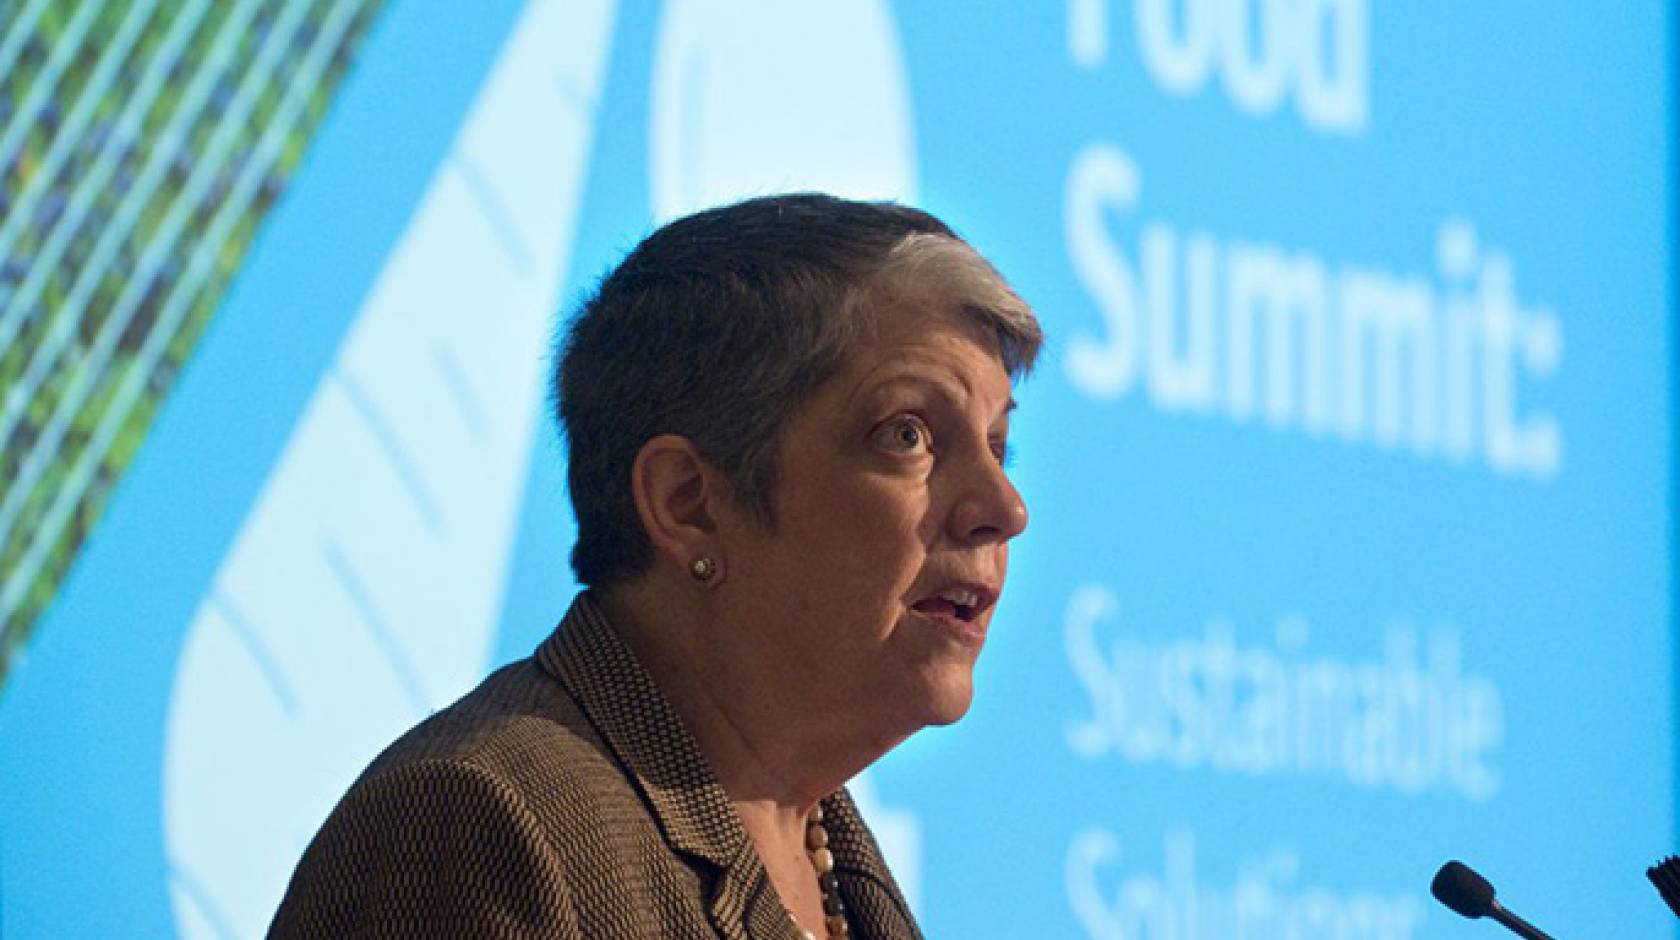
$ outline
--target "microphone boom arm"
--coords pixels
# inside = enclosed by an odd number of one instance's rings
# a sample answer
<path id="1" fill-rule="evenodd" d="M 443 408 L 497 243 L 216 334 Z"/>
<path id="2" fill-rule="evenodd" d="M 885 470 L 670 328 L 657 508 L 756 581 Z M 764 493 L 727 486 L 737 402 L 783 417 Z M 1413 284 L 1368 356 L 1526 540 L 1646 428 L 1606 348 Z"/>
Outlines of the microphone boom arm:
<path id="1" fill-rule="evenodd" d="M 1555 940 L 1549 935 L 1530 924 L 1494 900 L 1492 904 L 1492 909 L 1488 915 L 1515 933 L 1529 940 Z"/>

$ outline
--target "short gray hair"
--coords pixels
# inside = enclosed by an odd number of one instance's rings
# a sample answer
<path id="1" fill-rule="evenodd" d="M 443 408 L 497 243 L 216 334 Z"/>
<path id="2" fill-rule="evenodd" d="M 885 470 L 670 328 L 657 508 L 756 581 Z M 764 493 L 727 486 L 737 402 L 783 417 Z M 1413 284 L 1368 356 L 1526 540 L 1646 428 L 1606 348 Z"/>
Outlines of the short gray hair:
<path id="1" fill-rule="evenodd" d="M 1037 319 L 997 272 L 942 222 L 926 212 L 889 203 L 859 202 L 810 193 L 759 198 L 700 212 L 665 225 L 638 244 L 582 305 L 565 332 L 554 376 L 554 404 L 567 447 L 568 486 L 579 530 L 571 561 L 579 583 L 600 588 L 637 576 L 649 568 L 653 554 L 630 491 L 630 472 L 641 446 L 660 433 L 681 435 L 726 476 L 741 506 L 766 526 L 773 525 L 778 443 L 788 421 L 822 384 L 835 375 L 866 336 L 880 291 L 931 283 L 956 300 L 961 315 L 996 339 L 997 354 L 1012 380 L 1029 372 L 1043 339 Z"/>

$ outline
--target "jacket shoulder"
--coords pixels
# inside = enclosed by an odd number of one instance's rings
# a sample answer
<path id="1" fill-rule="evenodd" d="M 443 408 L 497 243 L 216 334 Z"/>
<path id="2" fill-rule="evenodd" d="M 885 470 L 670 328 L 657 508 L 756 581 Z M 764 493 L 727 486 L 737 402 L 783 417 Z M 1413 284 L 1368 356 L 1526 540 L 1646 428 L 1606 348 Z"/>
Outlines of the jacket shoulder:
<path id="1" fill-rule="evenodd" d="M 269 932 L 271 937 L 407 937 L 462 932 L 485 936 L 579 937 L 565 866 L 519 793 L 481 769 L 465 764 L 430 759 L 402 763 L 361 779 L 333 811 L 301 860 Z"/>
<path id="2" fill-rule="evenodd" d="M 358 783 L 410 764 L 452 764 L 470 767 L 531 797 L 533 789 L 549 790 L 570 784 L 585 785 L 597 778 L 602 782 L 622 778 L 610 750 L 575 700 L 554 680 L 528 659 L 501 668 L 452 705 L 428 717 L 395 741 L 370 764 Z"/>
<path id="3" fill-rule="evenodd" d="M 458 925 L 462 935 L 571 936 L 575 925 L 637 919 L 651 888 L 646 860 L 661 853 L 663 841 L 634 785 L 585 714 L 562 686 L 528 659 L 500 669 L 456 703 L 427 718 L 392 744 L 369 765 L 323 824 L 299 864 L 273 925 L 271 936 L 434 936 L 442 923 Z M 661 880 L 687 880 L 673 858 Z"/>

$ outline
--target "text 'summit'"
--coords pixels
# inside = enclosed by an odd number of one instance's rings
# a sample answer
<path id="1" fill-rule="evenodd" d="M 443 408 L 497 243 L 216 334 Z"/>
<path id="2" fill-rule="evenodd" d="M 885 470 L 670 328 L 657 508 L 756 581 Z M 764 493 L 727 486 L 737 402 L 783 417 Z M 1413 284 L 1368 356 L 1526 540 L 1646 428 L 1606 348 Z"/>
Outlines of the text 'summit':
<path id="1" fill-rule="evenodd" d="M 1515 263 L 1505 251 L 1483 243 L 1472 220 L 1450 213 L 1418 246 L 1431 261 L 1406 270 L 1355 260 L 1333 260 L 1308 248 L 1177 224 L 1146 215 L 1144 172 L 1128 151 L 1112 142 L 1093 140 L 1074 153 L 1064 185 L 1064 232 L 1072 270 L 1100 316 L 1098 329 L 1075 332 L 1063 365 L 1071 384 L 1094 402 L 1136 396 L 1164 415 L 1199 416 L 1465 466 L 1481 465 L 1499 475 L 1549 481 L 1561 471 L 1564 430 L 1544 404 L 1545 384 L 1558 373 L 1566 346 L 1559 318 L 1551 308 L 1519 300 Z M 1303 0 L 1283 4 L 1187 0 L 1139 0 L 1130 4 L 1138 56 L 1152 84 L 1170 96 L 1186 97 L 1216 86 L 1242 116 L 1267 119 L 1290 105 L 1302 128 L 1329 141 L 1363 136 L 1370 122 L 1367 0 Z M 1093 71 L 1111 62 L 1112 0 L 1068 0 L 1068 58 L 1076 68 Z"/>

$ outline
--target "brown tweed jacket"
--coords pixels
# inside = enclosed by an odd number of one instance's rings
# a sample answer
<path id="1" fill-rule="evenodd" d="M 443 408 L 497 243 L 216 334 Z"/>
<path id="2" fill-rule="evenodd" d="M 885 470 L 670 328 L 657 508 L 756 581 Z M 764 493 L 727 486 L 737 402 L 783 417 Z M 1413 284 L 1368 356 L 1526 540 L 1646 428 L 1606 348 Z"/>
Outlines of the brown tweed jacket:
<path id="1" fill-rule="evenodd" d="M 796 931 L 727 798 L 680 719 L 586 593 L 533 656 L 497 671 L 461 700 L 418 725 L 375 759 L 338 805 L 304 853 L 270 929 L 270 937 L 797 938 Z M 840 889 L 855 936 L 875 940 L 921 937 L 850 796 L 843 790 L 824 800 Z"/>

